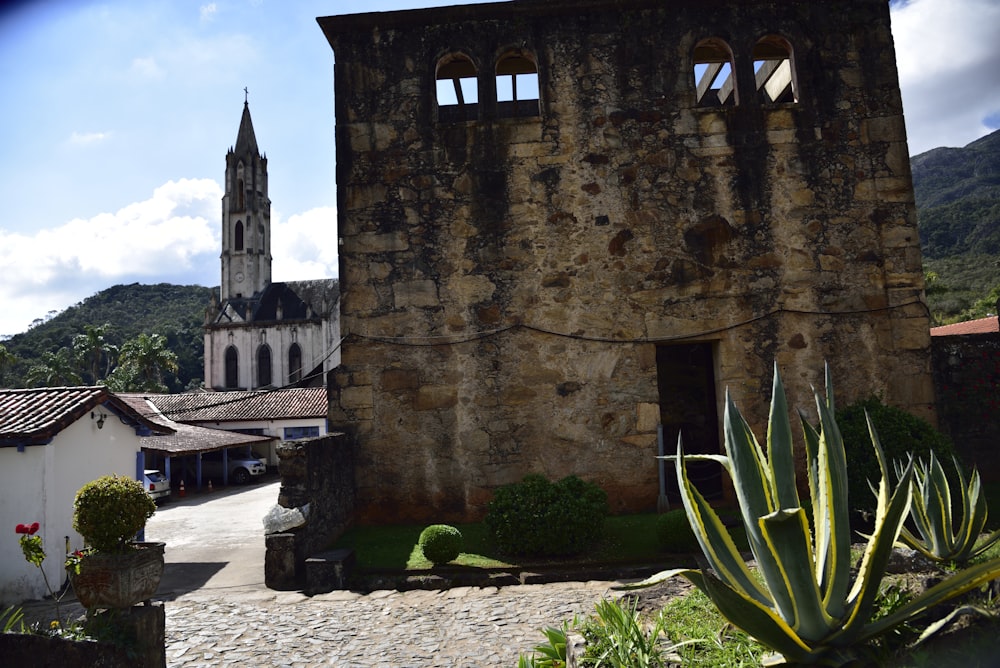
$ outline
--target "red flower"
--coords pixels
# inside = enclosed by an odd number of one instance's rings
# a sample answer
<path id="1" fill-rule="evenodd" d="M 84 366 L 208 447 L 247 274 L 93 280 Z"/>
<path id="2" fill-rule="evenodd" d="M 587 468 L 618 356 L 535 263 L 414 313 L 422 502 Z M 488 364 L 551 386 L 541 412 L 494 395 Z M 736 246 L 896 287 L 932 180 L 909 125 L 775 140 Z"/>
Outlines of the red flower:
<path id="1" fill-rule="evenodd" d="M 39 522 L 35 522 L 30 525 L 21 524 L 17 524 L 15 529 L 16 533 L 20 534 L 29 535 L 33 535 L 39 530 L 40 526 Z"/>
<path id="2" fill-rule="evenodd" d="M 22 524 L 17 524 L 15 529 L 16 533 L 21 534 L 28 534 L 28 528 L 26 525 Z"/>
<path id="3" fill-rule="evenodd" d="M 37 522 L 33 522 L 29 528 L 29 535 L 33 535 L 34 534 L 39 530 L 40 526 L 41 525 Z"/>

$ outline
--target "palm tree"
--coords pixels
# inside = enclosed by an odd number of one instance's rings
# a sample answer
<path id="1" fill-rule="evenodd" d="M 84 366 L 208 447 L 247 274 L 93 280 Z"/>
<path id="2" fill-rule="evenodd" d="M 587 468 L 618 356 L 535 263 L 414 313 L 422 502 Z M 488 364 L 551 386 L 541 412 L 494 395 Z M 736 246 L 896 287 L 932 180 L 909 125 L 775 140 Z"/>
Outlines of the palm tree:
<path id="1" fill-rule="evenodd" d="M 114 354 L 117 352 L 117 347 L 107 342 L 104 336 L 112 329 L 109 322 L 99 326 L 89 325 L 84 325 L 84 333 L 75 335 L 72 342 L 74 352 L 85 372 L 89 374 L 91 384 L 97 384 L 100 379 L 106 377 L 110 372 Z M 101 363 L 103 357 L 105 366 L 101 374 Z"/>
<path id="2" fill-rule="evenodd" d="M 140 391 L 163 392 L 168 390 L 163 381 L 163 372 L 177 373 L 178 368 L 177 355 L 167 348 L 165 337 L 159 334 L 148 335 L 144 333 L 126 342 L 120 347 L 119 364 L 107 379 L 107 386 L 114 391 Z"/>
<path id="3" fill-rule="evenodd" d="M 42 353 L 41 360 L 32 365 L 25 376 L 25 381 L 28 386 L 44 386 L 49 387 L 78 385 L 82 383 L 80 376 L 76 373 L 74 360 L 71 349 L 63 347 L 54 353 L 50 351 Z"/>

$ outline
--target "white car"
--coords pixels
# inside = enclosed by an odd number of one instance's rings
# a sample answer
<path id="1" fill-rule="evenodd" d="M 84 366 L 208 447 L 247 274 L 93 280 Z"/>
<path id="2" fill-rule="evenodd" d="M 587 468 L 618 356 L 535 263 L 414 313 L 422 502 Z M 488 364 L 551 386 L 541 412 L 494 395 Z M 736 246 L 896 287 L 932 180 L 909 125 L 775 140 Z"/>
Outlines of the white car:
<path id="1" fill-rule="evenodd" d="M 230 483 L 245 484 L 258 479 L 266 473 L 266 466 L 262 460 L 243 454 L 229 453 L 227 458 L 228 470 L 228 479 Z M 202 473 L 204 477 L 222 479 L 222 451 L 213 451 L 202 454 Z"/>
<path id="2" fill-rule="evenodd" d="M 150 497 L 155 501 L 166 501 L 170 496 L 171 492 L 169 480 L 160 470 L 145 470 L 143 483 Z"/>

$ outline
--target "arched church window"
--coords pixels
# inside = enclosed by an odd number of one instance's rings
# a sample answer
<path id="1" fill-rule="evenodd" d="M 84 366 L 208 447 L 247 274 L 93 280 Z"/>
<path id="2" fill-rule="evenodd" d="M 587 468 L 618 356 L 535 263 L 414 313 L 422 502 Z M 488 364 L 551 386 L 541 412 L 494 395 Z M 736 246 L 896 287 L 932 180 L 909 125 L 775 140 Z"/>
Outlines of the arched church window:
<path id="1" fill-rule="evenodd" d="M 693 50 L 694 75 L 697 105 L 703 107 L 733 106 L 739 103 L 735 82 L 732 50 L 724 40 L 717 38 L 711 38 L 700 41 Z"/>
<path id="2" fill-rule="evenodd" d="M 239 179 L 237 183 L 237 210 L 242 211 L 246 209 L 245 200 L 245 187 L 243 179 Z"/>
<path id="3" fill-rule="evenodd" d="M 228 389 L 236 389 L 239 385 L 238 362 L 238 354 L 237 349 L 231 345 L 225 350 L 225 387 Z"/>
<path id="4" fill-rule="evenodd" d="M 237 251 L 242 251 L 244 247 L 244 227 L 242 221 L 237 221 L 235 228 L 234 235 L 234 249 Z"/>
<path id="5" fill-rule="evenodd" d="M 753 59 L 757 91 L 763 103 L 794 103 L 798 101 L 798 92 L 790 43 L 782 37 L 770 35 L 759 40 L 753 49 Z"/>
<path id="6" fill-rule="evenodd" d="M 302 354 L 300 346 L 294 342 L 290 347 L 288 353 L 289 385 L 299 382 L 302 377 Z"/>
<path id="7" fill-rule="evenodd" d="M 520 52 L 512 52 L 503 55 L 497 62 L 496 71 L 497 113 L 499 117 L 526 117 L 539 115 L 539 84 L 537 67 L 532 57 Z"/>
<path id="8" fill-rule="evenodd" d="M 478 113 L 478 75 L 477 68 L 469 57 L 461 53 L 453 53 L 440 58 L 436 70 L 436 99 L 439 121 L 453 121 L 476 120 Z"/>
<path id="9" fill-rule="evenodd" d="M 270 348 L 267 344 L 263 344 L 258 348 L 257 355 L 257 371 L 258 381 L 257 385 L 262 387 L 271 385 L 272 379 L 271 353 Z"/>

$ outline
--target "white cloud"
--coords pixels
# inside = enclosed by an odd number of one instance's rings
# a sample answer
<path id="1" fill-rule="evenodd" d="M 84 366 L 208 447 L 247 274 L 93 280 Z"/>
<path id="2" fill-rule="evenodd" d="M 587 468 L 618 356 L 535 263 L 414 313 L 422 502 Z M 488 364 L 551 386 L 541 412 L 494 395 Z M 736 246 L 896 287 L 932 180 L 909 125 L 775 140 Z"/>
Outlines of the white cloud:
<path id="1" fill-rule="evenodd" d="M 70 135 L 69 143 L 73 145 L 82 145 L 82 146 L 94 144 L 102 142 L 111 136 L 111 132 L 100 132 L 80 133 L 75 131 Z"/>
<path id="2" fill-rule="evenodd" d="M 57 228 L 43 229 L 31 235 L 11 233 L 0 230 L 0 264 L 3 268 L 7 295 L 4 308 L 0 313 L 0 334 L 13 334 L 24 330 L 35 319 L 51 310 L 60 310 L 116 283 L 139 282 L 163 282 L 216 284 L 218 280 L 218 256 L 220 245 L 218 230 L 219 201 L 223 193 L 218 183 L 210 179 L 180 179 L 157 188 L 149 199 L 129 205 L 113 213 L 102 213 L 88 219 L 75 219 Z"/>
<path id="3" fill-rule="evenodd" d="M 199 8 L 200 20 L 204 24 L 213 20 L 217 12 L 217 6 L 214 2 L 203 5 Z"/>
<path id="4" fill-rule="evenodd" d="M 336 209 L 332 207 L 319 207 L 290 217 L 284 222 L 272 210 L 272 276 L 275 281 L 304 280 L 336 277 L 338 272 L 337 245 Z"/>
<path id="5" fill-rule="evenodd" d="M 1000 3 L 995 0 L 913 0 L 892 8 L 893 31 L 911 155 L 941 146 L 962 146 L 991 131 L 986 122 L 987 118 L 1000 112 L 1000 40 L 996 40 L 996 30 L 1000 22 Z"/>

